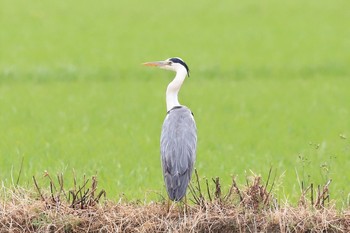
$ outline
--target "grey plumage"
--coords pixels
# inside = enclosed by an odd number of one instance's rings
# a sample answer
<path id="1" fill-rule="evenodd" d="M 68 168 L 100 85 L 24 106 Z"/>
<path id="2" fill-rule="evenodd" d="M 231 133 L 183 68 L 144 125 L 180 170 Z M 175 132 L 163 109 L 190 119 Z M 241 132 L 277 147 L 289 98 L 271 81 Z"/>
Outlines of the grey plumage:
<path id="1" fill-rule="evenodd" d="M 164 179 L 169 198 L 174 201 L 180 201 L 185 195 L 190 180 L 196 157 L 197 133 L 196 125 L 191 111 L 186 107 L 181 105 L 178 100 L 178 94 L 186 76 L 189 76 L 189 67 L 181 58 L 175 57 L 163 61 L 147 62 L 142 64 L 149 66 L 153 66 L 168 70 L 175 71 L 176 75 L 172 82 L 169 83 L 166 92 L 166 103 L 168 112 L 163 124 L 161 136 L 161 160 Z"/>
<path id="2" fill-rule="evenodd" d="M 193 169 L 194 163 L 196 157 L 197 131 L 195 122 L 191 111 L 186 106 L 176 106 L 168 112 L 163 124 L 161 135 L 161 157 L 164 179 L 169 198 L 174 201 L 180 201 L 186 193 L 187 187 L 189 183 Z"/>

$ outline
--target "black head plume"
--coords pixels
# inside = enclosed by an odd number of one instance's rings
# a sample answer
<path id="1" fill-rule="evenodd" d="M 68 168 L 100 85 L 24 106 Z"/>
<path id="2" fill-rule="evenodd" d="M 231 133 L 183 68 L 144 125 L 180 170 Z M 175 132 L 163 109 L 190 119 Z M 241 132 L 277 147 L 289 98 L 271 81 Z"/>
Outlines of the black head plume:
<path id="1" fill-rule="evenodd" d="M 186 63 L 182 60 L 178 58 L 170 58 L 169 60 L 173 62 L 174 63 L 178 63 L 182 65 L 186 68 L 187 72 L 187 75 L 190 76 L 190 72 L 189 68 Z"/>

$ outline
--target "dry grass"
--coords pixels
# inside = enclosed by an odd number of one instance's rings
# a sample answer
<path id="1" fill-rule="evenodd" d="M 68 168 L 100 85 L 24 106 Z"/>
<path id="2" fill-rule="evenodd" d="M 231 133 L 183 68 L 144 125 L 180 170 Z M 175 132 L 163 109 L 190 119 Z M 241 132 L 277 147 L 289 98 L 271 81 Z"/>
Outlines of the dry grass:
<path id="1" fill-rule="evenodd" d="M 162 202 L 143 204 L 123 201 L 115 202 L 109 201 L 104 198 L 105 193 L 101 190 L 97 195 L 97 179 L 85 180 L 81 186 L 74 184 L 73 188 L 68 191 L 64 190 L 62 176 L 58 176 L 56 185 L 48 174 L 49 186 L 48 190 L 44 191 L 39 187 L 35 179 L 35 191 L 30 191 L 19 188 L 2 188 L 0 212 L 0 232 L 350 232 L 350 210 L 342 211 L 336 210 L 333 204 L 329 202 L 328 187 L 330 182 L 314 191 L 310 186 L 303 191 L 298 205 L 293 207 L 288 204 L 278 205 L 272 194 L 274 182 L 269 185 L 270 175 L 264 185 L 261 178 L 256 176 L 248 180 L 246 185 L 240 189 L 233 177 L 231 189 L 223 196 L 219 178 L 213 179 L 213 186 L 209 185 L 207 179 L 203 188 L 196 172 L 195 182 L 190 189 L 192 195 L 188 195 L 193 204 L 171 204 L 169 212 L 167 202 Z M 306 194 L 314 199 L 306 198 Z"/>

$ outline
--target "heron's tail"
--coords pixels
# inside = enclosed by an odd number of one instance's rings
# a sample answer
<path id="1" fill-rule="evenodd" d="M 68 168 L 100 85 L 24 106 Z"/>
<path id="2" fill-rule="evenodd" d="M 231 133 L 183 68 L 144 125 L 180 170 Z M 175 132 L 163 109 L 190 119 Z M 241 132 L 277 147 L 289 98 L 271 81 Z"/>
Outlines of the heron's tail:
<path id="1" fill-rule="evenodd" d="M 177 174 L 173 175 L 168 174 L 165 178 L 165 182 L 169 198 L 173 201 L 179 201 L 185 196 L 186 192 L 190 179 L 187 173 L 183 174 L 175 173 Z"/>

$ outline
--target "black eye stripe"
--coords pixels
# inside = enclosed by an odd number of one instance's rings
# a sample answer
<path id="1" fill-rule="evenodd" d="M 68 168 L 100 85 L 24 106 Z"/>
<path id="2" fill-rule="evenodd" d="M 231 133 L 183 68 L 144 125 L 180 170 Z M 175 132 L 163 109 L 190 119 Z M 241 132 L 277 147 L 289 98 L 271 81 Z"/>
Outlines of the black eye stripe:
<path id="1" fill-rule="evenodd" d="M 186 63 L 181 60 L 177 58 L 170 58 L 169 60 L 175 63 L 178 63 L 182 65 L 186 68 L 188 74 L 189 76 L 189 68 Z"/>

